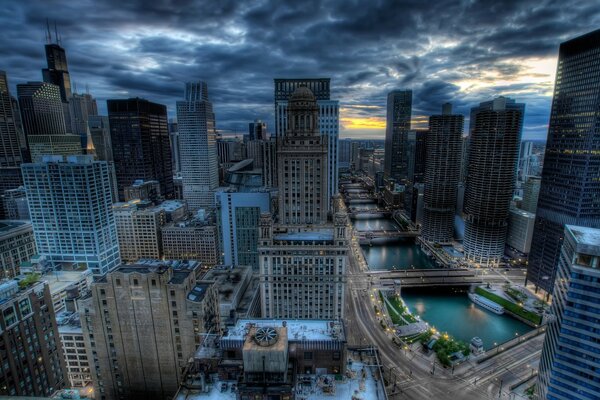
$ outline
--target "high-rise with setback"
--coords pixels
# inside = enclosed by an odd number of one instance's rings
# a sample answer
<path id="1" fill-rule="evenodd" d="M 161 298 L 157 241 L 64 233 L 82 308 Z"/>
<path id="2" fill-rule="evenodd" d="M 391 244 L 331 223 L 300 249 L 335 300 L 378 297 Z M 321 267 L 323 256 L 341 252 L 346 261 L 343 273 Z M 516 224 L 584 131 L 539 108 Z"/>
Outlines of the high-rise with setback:
<path id="1" fill-rule="evenodd" d="M 560 45 L 555 87 L 550 119 L 534 232 L 528 266 L 527 280 L 551 294 L 554 284 L 554 278 L 563 236 L 564 224 L 599 228 L 600 222 L 600 100 L 600 29 L 590 33 L 565 42 Z"/>
<path id="2" fill-rule="evenodd" d="M 218 167 L 216 145 L 215 119 L 211 102 L 208 98 L 208 89 L 205 81 L 186 83 L 185 100 L 177 102 L 177 118 L 179 145 L 180 170 L 183 182 L 183 198 L 187 201 L 190 210 L 195 210 L 214 207 L 214 191 L 219 185 Z"/>
<path id="3" fill-rule="evenodd" d="M 396 181 L 396 183 L 403 184 L 409 179 L 409 166 L 408 135 L 411 125 L 412 101 L 412 90 L 394 90 L 387 95 L 387 113 L 385 143 L 384 170 L 385 176 Z"/>
<path id="4" fill-rule="evenodd" d="M 444 104 L 442 115 L 434 115 L 429 118 L 429 130 L 426 140 L 426 156 L 424 206 L 424 215 L 422 227 L 422 238 L 430 242 L 450 243 L 453 239 L 454 218 L 461 164 L 462 135 L 464 124 L 464 116 L 452 114 L 451 104 Z"/>
<path id="5" fill-rule="evenodd" d="M 485 266 L 498 264 L 504 254 L 507 232 L 510 203 L 513 196 L 525 105 L 502 96 L 491 101 L 485 102 L 472 110 L 470 123 L 474 125 L 469 140 L 468 168 L 464 201 L 465 234 L 463 244 L 467 260 Z"/>
<path id="6" fill-rule="evenodd" d="M 72 96 L 72 90 L 65 49 L 61 47 L 58 35 L 55 38 L 56 43 L 52 43 L 51 33 L 48 31 L 47 38 L 48 43 L 45 46 L 45 51 L 47 64 L 47 68 L 42 69 L 43 81 L 58 86 L 60 90 L 61 106 L 63 113 L 67 132 L 72 132 L 72 121 L 69 103 Z"/>
<path id="7" fill-rule="evenodd" d="M 131 185 L 137 180 L 157 180 L 160 184 L 161 195 L 167 198 L 172 198 L 174 194 L 171 154 L 168 127 L 166 106 L 148 101 L 140 98 L 107 100 L 108 113 L 111 136 L 111 141 L 115 166 L 119 198 L 124 201 L 124 188 Z"/>

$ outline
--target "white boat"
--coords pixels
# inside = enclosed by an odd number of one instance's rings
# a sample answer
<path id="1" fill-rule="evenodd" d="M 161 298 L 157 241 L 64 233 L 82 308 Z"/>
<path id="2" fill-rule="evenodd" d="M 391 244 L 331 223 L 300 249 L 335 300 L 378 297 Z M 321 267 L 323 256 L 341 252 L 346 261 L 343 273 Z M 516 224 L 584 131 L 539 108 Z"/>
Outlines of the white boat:
<path id="1" fill-rule="evenodd" d="M 504 313 L 504 307 L 486 298 L 481 296 L 474 293 L 469 293 L 468 295 L 472 302 L 481 307 L 496 314 L 501 315 Z"/>

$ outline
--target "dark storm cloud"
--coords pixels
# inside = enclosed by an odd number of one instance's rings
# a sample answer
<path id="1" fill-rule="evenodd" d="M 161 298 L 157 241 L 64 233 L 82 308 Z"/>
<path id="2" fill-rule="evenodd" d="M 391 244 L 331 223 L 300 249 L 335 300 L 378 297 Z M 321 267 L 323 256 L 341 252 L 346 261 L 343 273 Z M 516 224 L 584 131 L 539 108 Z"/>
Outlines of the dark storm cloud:
<path id="1" fill-rule="evenodd" d="M 209 92 L 215 107 L 218 127 L 223 130 L 244 131 L 249 121 L 257 117 L 272 122 L 273 104 L 273 77 L 332 77 L 333 97 L 339 99 L 347 119 L 385 118 L 386 92 L 398 88 L 410 88 L 414 91 L 413 114 L 417 117 L 439 112 L 442 103 L 452 101 L 456 111 L 468 115 L 469 107 L 502 93 L 527 103 L 525 135 L 543 138 L 549 112 L 551 85 L 549 74 L 554 68 L 558 45 L 561 41 L 600 27 L 600 7 L 589 1 L 406 1 L 282 1 L 272 0 L 245 2 L 234 0 L 204 1 L 179 0 L 97 1 L 32 0 L 6 3 L 0 12 L 3 36 L 0 46 L 0 69 L 7 70 L 12 85 L 28 80 L 40 80 L 44 62 L 43 45 L 46 18 L 57 21 L 68 56 L 72 79 L 81 91 L 86 83 L 104 110 L 106 98 L 139 96 L 167 104 L 173 117 L 175 101 L 182 97 L 184 81 L 201 79 L 209 82 Z M 552 65 L 541 70 L 535 58 Z"/>

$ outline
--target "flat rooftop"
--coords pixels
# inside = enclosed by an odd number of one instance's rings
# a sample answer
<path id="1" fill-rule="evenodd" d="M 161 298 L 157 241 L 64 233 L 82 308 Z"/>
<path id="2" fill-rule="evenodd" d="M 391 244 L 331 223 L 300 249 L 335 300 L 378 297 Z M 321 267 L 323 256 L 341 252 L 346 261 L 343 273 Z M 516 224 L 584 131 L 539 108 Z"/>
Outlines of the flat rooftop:
<path id="1" fill-rule="evenodd" d="M 325 320 L 294 320 L 272 319 L 239 319 L 235 326 L 229 328 L 227 335 L 223 336 L 223 340 L 244 340 L 249 331 L 249 328 L 253 326 L 258 327 L 280 327 L 285 322 L 287 327 L 288 341 L 333 341 L 341 341 L 345 340 L 345 334 L 343 326 L 340 322 Z"/>
<path id="2" fill-rule="evenodd" d="M 187 299 L 191 301 L 197 302 L 201 302 L 205 296 L 212 283 L 204 282 L 197 282 L 195 286 L 191 289 L 187 296 Z"/>
<path id="3" fill-rule="evenodd" d="M 91 277 L 92 273 L 89 269 L 78 271 L 53 271 L 45 274 L 41 276 L 40 281 L 44 281 L 48 284 L 51 294 L 59 292 L 78 282 L 87 278 L 87 277 Z"/>
<path id="4" fill-rule="evenodd" d="M 586 254 L 600 256 L 600 229 L 570 225 L 567 225 L 566 228 L 571 234 L 575 240 L 578 245 L 576 251 Z"/>
<path id="5" fill-rule="evenodd" d="M 13 230 L 20 229 L 18 228 L 26 227 L 28 224 L 31 228 L 31 224 L 29 221 L 17 220 L 0 220 L 0 236 L 4 236 L 2 235 L 9 233 Z"/>
<path id="6" fill-rule="evenodd" d="M 302 232 L 292 232 L 275 234 L 273 237 L 275 240 L 290 241 L 332 241 L 334 238 L 334 233 L 333 229 L 316 229 L 312 231 Z"/>

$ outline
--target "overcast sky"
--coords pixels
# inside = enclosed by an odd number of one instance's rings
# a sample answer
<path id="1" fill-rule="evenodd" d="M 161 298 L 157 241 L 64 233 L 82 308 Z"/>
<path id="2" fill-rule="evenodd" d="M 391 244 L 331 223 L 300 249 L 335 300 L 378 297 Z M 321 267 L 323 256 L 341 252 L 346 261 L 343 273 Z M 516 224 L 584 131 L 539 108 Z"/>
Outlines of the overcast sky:
<path id="1" fill-rule="evenodd" d="M 273 77 L 331 77 L 332 98 L 341 102 L 341 137 L 381 138 L 384 134 L 386 93 L 393 89 L 413 89 L 413 121 L 415 126 L 426 126 L 427 116 L 441 111 L 441 103 L 451 101 L 456 111 L 468 115 L 469 107 L 498 95 L 509 96 L 526 103 L 524 139 L 545 139 L 554 80 L 557 52 L 560 42 L 600 27 L 600 4 L 597 0 L 575 1 L 445 1 L 357 1 L 345 0 L 323 1 L 258 1 L 224 0 L 214 1 L 142 0 L 94 1 L 88 0 L 46 1 L 29 0 L 25 1 L 5 1 L 0 11 L 2 38 L 0 42 L 0 68 L 7 71 L 13 94 L 15 85 L 30 80 L 41 80 L 41 70 L 44 66 L 45 19 L 57 22 L 68 59 L 71 78 L 81 93 L 87 84 L 103 113 L 106 109 L 106 98 L 142 97 L 167 105 L 173 118 L 175 101 L 182 97 L 184 81 L 207 80 L 219 130 L 245 132 L 248 122 L 256 118 L 265 120 L 273 127 Z"/>

